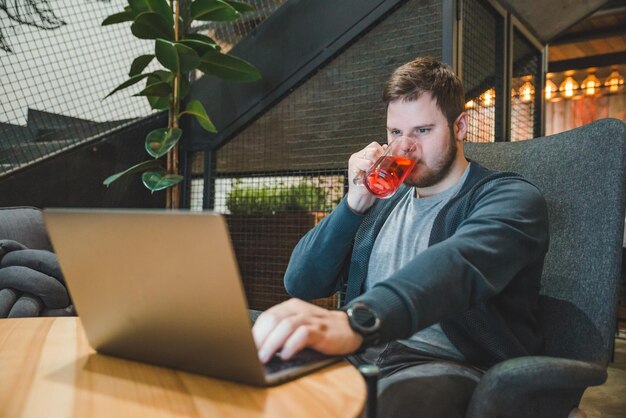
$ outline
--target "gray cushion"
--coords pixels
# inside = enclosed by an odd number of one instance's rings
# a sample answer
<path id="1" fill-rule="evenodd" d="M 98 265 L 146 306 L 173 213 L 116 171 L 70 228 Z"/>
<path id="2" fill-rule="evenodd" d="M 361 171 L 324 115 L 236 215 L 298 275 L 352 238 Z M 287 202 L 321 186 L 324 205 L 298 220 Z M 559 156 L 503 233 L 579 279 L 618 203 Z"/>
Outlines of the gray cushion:
<path id="1" fill-rule="evenodd" d="M 26 267 L 45 274 L 54 278 L 59 281 L 64 283 L 64 278 L 61 271 L 56 255 L 48 250 L 43 250 L 22 249 L 24 250 L 11 252 L 2 257 L 0 261 L 0 267 L 19 266 Z"/>
<path id="2" fill-rule="evenodd" d="M 40 300 L 32 295 L 24 294 L 18 299 L 11 309 L 8 315 L 9 318 L 34 317 L 38 316 L 42 308 L 42 304 Z"/>
<path id="3" fill-rule="evenodd" d="M 38 296 L 45 304 L 48 308 L 63 308 L 69 305 L 69 296 L 63 284 L 55 278 L 41 272 L 22 266 L 12 266 L 8 267 L 0 268 L 0 289 L 9 288 L 22 292 Z"/>
<path id="4" fill-rule="evenodd" d="M 0 318 L 6 318 L 14 304 L 15 304 L 19 297 L 19 293 L 13 289 L 6 288 L 4 289 L 0 289 Z"/>
<path id="5" fill-rule="evenodd" d="M 0 239 L 7 239 L 17 241 L 29 248 L 34 249 L 40 249 L 52 251 L 52 246 L 47 233 L 41 212 L 39 209 L 32 207 L 6 207 L 0 209 Z"/>
<path id="6" fill-rule="evenodd" d="M 7 254 L 13 251 L 26 249 L 27 247 L 20 243 L 16 241 L 8 239 L 3 239 L 1 240 L 0 241 L 0 257 L 2 257 Z"/>
<path id="7" fill-rule="evenodd" d="M 0 240 L 0 317 L 30 317 L 42 315 L 51 316 L 73 315 L 74 311 L 67 291 L 65 287 L 62 273 L 55 254 L 46 250 L 35 250 L 26 248 L 23 244 L 13 240 Z"/>

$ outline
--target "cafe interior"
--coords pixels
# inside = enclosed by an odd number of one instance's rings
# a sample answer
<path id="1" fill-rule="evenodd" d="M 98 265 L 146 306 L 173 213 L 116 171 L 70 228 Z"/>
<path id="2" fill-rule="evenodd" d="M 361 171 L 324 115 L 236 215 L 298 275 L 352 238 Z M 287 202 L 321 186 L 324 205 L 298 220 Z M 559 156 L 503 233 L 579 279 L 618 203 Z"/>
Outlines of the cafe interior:
<path id="1" fill-rule="evenodd" d="M 289 299 L 283 280 L 293 249 L 302 237 L 336 209 L 350 188 L 347 159 L 372 141 L 386 142 L 386 108 L 381 99 L 382 86 L 394 69 L 420 55 L 444 61 L 463 81 L 468 126 L 464 147 L 468 159 L 494 169 L 519 173 L 537 185 L 547 200 L 551 239 L 541 280 L 538 319 L 546 344 L 538 355 L 508 359 L 485 370 L 467 407 L 466 417 L 626 417 L 626 409 L 626 87 L 626 3 L 622 0 L 240 0 L 90 0 L 14 0 L 0 3 L 0 311 L 0 362 L 5 371 L 0 387 L 0 417 L 218 417 L 387 417 L 376 404 L 376 373 L 342 360 L 296 380 L 266 388 L 180 366 L 186 361 L 140 361 L 150 355 L 115 355 L 117 340 L 106 346 L 97 341 L 111 337 L 89 330 L 83 315 L 104 316 L 103 323 L 119 323 L 156 347 L 167 332 L 180 336 L 190 328 L 177 313 L 156 315 L 160 324 L 140 322 L 145 306 L 169 303 L 149 300 L 153 292 L 141 291 L 139 300 L 122 296 L 109 302 L 104 295 L 120 285 L 90 283 L 93 268 L 96 276 L 129 274 L 126 264 L 161 266 L 178 252 L 186 254 L 175 273 L 182 289 L 187 268 L 198 275 L 232 253 L 244 307 L 261 312 Z M 54 208 L 151 213 L 219 214 L 224 223 L 226 256 L 202 239 L 180 238 L 180 229 L 156 225 L 143 249 L 133 239 L 134 222 L 111 234 L 85 236 L 107 248 L 130 248 L 118 262 L 79 243 L 50 237 Z M 346 304 L 346 286 L 312 304 L 335 311 Z M 224 290 L 222 315 L 203 322 L 233 322 L 237 305 Z M 68 249 L 55 264 L 59 243 L 91 260 L 74 269 Z M 36 250 L 19 273 L 7 258 L 25 250 Z M 101 292 L 101 303 L 76 300 L 86 292 Z M 205 307 L 217 297 L 183 296 Z M 39 276 L 40 271 L 57 278 L 49 288 Z M 116 267 L 98 268 L 101 256 Z M 79 271 L 84 286 L 71 285 Z"/>

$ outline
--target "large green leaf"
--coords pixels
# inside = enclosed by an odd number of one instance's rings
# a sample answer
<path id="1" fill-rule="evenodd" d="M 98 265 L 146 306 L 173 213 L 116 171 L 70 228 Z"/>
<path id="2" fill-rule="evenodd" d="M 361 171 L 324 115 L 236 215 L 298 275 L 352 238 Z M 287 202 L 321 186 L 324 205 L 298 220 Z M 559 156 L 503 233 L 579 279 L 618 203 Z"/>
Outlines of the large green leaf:
<path id="1" fill-rule="evenodd" d="M 132 174 L 141 171 L 152 169 L 163 168 L 159 161 L 155 160 L 150 160 L 138 164 L 127 169 L 121 172 L 115 174 L 108 177 L 103 181 L 103 185 L 108 186 L 120 178 L 124 176 Z"/>
<path id="2" fill-rule="evenodd" d="M 156 12 L 168 21 L 172 26 L 174 23 L 174 14 L 170 6 L 166 0 L 144 0 L 149 4 L 150 10 Z"/>
<path id="3" fill-rule="evenodd" d="M 151 10 L 146 0 L 128 0 L 128 3 L 131 9 L 132 9 L 136 16 L 144 12 L 147 12 L 152 11 Z"/>
<path id="4" fill-rule="evenodd" d="M 173 73 L 169 71 L 163 70 L 157 70 L 152 73 L 147 79 L 146 86 L 156 83 L 161 82 L 171 83 L 173 79 Z M 181 77 L 180 82 L 180 90 L 179 97 L 181 101 L 189 93 L 190 89 L 190 83 L 188 77 Z"/>
<path id="5" fill-rule="evenodd" d="M 155 77 L 154 81 L 158 81 L 171 82 L 173 78 L 173 73 L 169 71 L 165 70 L 156 70 L 151 74 Z"/>
<path id="6" fill-rule="evenodd" d="M 205 35 L 194 33 L 192 34 L 187 34 L 185 38 L 187 40 L 196 40 L 204 42 L 215 45 L 215 49 L 219 51 L 221 48 L 215 41 L 215 40 Z"/>
<path id="7" fill-rule="evenodd" d="M 140 74 L 149 64 L 153 60 L 155 56 L 150 54 L 151 55 L 142 55 L 134 59 L 132 63 L 130 68 L 129 75 L 131 77 L 135 75 Z"/>
<path id="8" fill-rule="evenodd" d="M 184 114 L 189 114 L 195 116 L 199 124 L 206 130 L 210 132 L 216 133 L 217 130 L 213 123 L 207 114 L 205 109 L 200 101 L 196 100 L 191 100 L 188 104 L 185 110 L 178 115 L 181 116 Z"/>
<path id="9" fill-rule="evenodd" d="M 217 46 L 217 45 L 216 41 L 212 38 L 208 36 L 202 34 L 196 33 L 192 33 L 186 35 L 185 39 L 197 40 L 209 43 Z"/>
<path id="10" fill-rule="evenodd" d="M 153 12 L 157 13 L 161 16 L 173 26 L 174 18 L 172 10 L 168 4 L 167 0 L 128 0 L 129 5 L 135 17 L 144 12 Z"/>
<path id="11" fill-rule="evenodd" d="M 199 65 L 200 59 L 198 54 L 190 47 L 176 42 L 175 47 L 178 54 L 180 66 L 180 71 L 184 73 L 190 71 L 194 69 Z"/>
<path id="12" fill-rule="evenodd" d="M 163 110 L 168 108 L 169 106 L 169 101 L 167 97 L 149 96 L 145 96 L 148 101 L 152 109 L 157 110 Z"/>
<path id="13" fill-rule="evenodd" d="M 191 48 L 200 56 L 204 55 L 206 52 L 213 51 L 219 51 L 219 47 L 215 44 L 199 40 L 191 39 L 186 39 L 178 42 L 181 44 Z"/>
<path id="14" fill-rule="evenodd" d="M 168 97 L 150 96 L 145 96 L 150 106 L 153 110 L 166 110 L 168 109 L 170 105 L 170 101 Z"/>
<path id="15" fill-rule="evenodd" d="M 142 174 L 142 181 L 145 187 L 153 192 L 165 189 L 173 186 L 179 183 L 183 180 L 183 176 L 179 175 L 171 174 L 167 174 L 165 170 L 160 170 L 158 171 L 147 171 Z"/>
<path id="16" fill-rule="evenodd" d="M 133 85 L 137 83 L 143 79 L 149 76 L 151 74 L 147 73 L 149 74 L 138 74 L 133 76 L 118 86 L 112 91 L 108 94 L 101 100 L 103 100 L 120 90 L 124 89 Z"/>
<path id="17" fill-rule="evenodd" d="M 174 40 L 174 31 L 172 25 L 167 22 L 162 16 L 155 12 L 143 12 L 135 18 L 131 28 L 132 33 L 138 38 L 143 39 L 152 39 L 163 38 L 171 41 Z"/>
<path id="18" fill-rule="evenodd" d="M 113 14 L 105 18 L 101 25 L 104 26 L 120 23 L 124 22 L 131 21 L 133 20 L 133 16 L 132 14 L 125 11 L 126 12 L 122 12 L 114 14 Z"/>
<path id="19" fill-rule="evenodd" d="M 162 82 L 171 83 L 173 76 L 171 72 L 164 70 L 157 70 L 150 74 L 146 82 L 146 87 L 152 84 Z M 169 95 L 164 97 L 154 96 L 146 96 L 147 99 L 152 109 L 159 110 L 165 109 L 169 107 Z"/>
<path id="20" fill-rule="evenodd" d="M 146 137 L 145 144 L 145 148 L 149 155 L 155 158 L 159 158 L 164 155 L 176 145 L 182 135 L 182 129 L 178 128 L 161 128 L 151 131 Z"/>
<path id="21" fill-rule="evenodd" d="M 173 72 L 188 72 L 197 67 L 199 63 L 199 55 L 191 48 L 182 44 L 168 41 L 163 39 L 157 39 L 155 43 L 155 53 L 158 60 L 162 65 Z"/>
<path id="22" fill-rule="evenodd" d="M 161 39 L 157 39 L 155 42 L 155 54 L 159 62 L 166 68 L 174 72 L 179 72 L 179 60 L 177 52 L 173 42 L 168 41 Z"/>
<path id="23" fill-rule="evenodd" d="M 190 82 L 188 77 L 181 77 L 180 82 L 180 86 L 179 99 L 182 103 L 182 100 L 186 97 L 190 90 Z"/>
<path id="24" fill-rule="evenodd" d="M 152 96 L 165 97 L 169 96 L 172 91 L 171 85 L 167 82 L 157 82 L 146 86 L 143 90 L 133 96 Z"/>
<path id="25" fill-rule="evenodd" d="M 240 13 L 231 5 L 221 0 L 197 0 L 191 4 L 191 14 L 194 19 L 202 21 L 232 21 L 237 19 L 240 17 Z"/>
<path id="26" fill-rule="evenodd" d="M 205 73 L 217 76 L 223 79 L 248 82 L 259 80 L 261 76 L 258 70 L 248 62 L 238 58 L 218 52 L 211 51 L 206 53 L 201 57 L 201 61 L 198 69 Z"/>
<path id="27" fill-rule="evenodd" d="M 250 12 L 255 10 L 255 9 L 252 5 L 245 3 L 237 1 L 227 0 L 223 0 L 240 13 Z"/>

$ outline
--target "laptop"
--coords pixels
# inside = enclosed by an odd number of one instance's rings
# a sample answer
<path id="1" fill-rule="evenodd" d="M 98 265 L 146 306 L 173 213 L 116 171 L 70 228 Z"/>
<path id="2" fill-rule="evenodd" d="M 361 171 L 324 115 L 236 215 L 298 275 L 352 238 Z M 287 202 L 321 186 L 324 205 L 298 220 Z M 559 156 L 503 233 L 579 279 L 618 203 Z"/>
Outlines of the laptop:
<path id="1" fill-rule="evenodd" d="M 282 361 L 277 357 L 264 366 L 259 360 L 251 331 L 252 323 L 226 223 L 220 214 L 209 212 L 131 210 L 45 209 L 43 216 L 70 293 L 83 325 L 89 344 L 100 353 L 257 386 L 271 386 L 290 380 L 338 360 L 306 349 L 291 361 Z"/>

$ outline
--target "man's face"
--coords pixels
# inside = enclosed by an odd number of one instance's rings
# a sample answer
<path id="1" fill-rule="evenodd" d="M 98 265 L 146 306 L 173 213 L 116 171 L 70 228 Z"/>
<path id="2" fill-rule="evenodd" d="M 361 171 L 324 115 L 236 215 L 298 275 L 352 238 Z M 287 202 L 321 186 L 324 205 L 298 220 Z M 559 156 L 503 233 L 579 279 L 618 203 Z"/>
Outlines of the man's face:
<path id="1" fill-rule="evenodd" d="M 446 118 L 436 105 L 435 101 L 429 92 L 424 92 L 418 100 L 410 101 L 398 100 L 390 103 L 387 110 L 387 130 L 388 142 L 400 136 L 413 139 L 415 145 L 406 156 L 417 161 L 416 165 L 403 183 L 413 187 L 424 188 L 435 185 L 445 179 L 456 159 L 458 150 L 453 129 L 450 128 Z"/>

